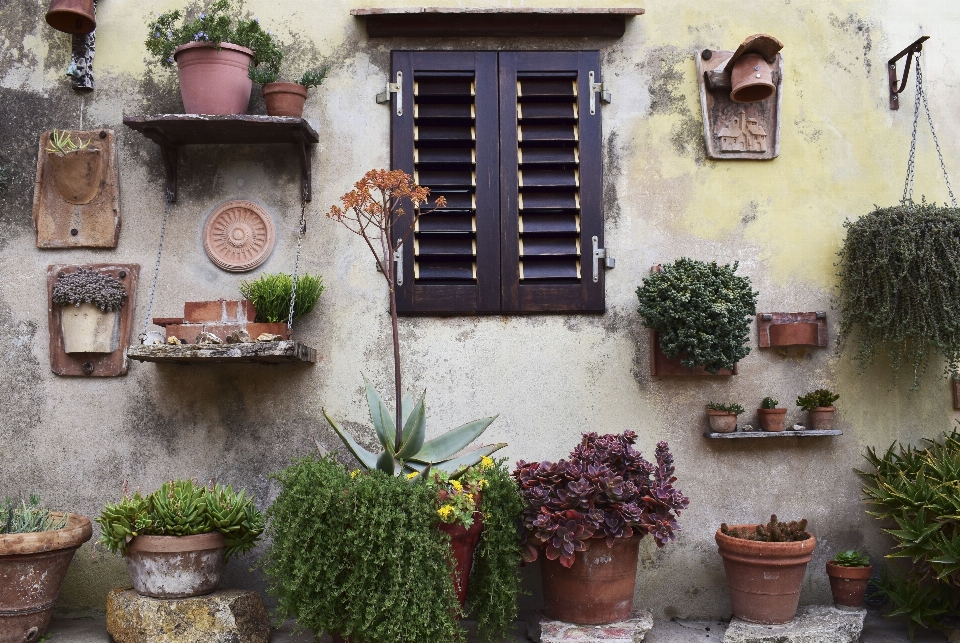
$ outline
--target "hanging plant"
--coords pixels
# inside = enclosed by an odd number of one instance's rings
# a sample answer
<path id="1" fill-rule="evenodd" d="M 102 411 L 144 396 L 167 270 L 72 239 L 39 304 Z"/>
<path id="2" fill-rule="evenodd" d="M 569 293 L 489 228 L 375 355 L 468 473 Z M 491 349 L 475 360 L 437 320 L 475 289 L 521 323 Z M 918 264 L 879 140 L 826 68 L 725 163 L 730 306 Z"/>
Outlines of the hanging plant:
<path id="1" fill-rule="evenodd" d="M 645 326 L 659 332 L 661 350 L 669 358 L 680 358 L 682 366 L 693 367 L 701 365 L 710 373 L 717 374 L 720 369 L 733 369 L 734 363 L 749 354 L 750 349 L 747 345 L 750 320 L 756 315 L 756 298 L 758 293 L 752 290 L 749 278 L 735 275 L 738 264 L 720 266 L 715 262 L 708 263 L 686 258 L 681 258 L 651 274 L 636 291 L 640 302 L 638 312 L 643 318 Z"/>
<path id="2" fill-rule="evenodd" d="M 840 252 L 837 306 L 840 312 L 839 341 L 841 348 L 849 349 L 861 370 L 867 368 L 881 351 L 887 352 L 895 373 L 906 364 L 913 372 L 913 389 L 917 388 L 932 356 L 938 353 L 945 361 L 944 374 L 960 375 L 960 208 L 905 201 L 898 206 L 879 208 L 853 222 L 843 224 L 848 230 L 844 246 Z"/>

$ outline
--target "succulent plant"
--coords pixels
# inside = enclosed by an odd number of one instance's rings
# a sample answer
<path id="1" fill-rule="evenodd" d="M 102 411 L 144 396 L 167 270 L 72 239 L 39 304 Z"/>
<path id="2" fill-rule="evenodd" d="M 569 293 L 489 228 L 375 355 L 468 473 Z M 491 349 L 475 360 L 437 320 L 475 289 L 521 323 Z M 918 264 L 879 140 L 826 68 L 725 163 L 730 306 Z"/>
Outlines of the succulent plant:
<path id="1" fill-rule="evenodd" d="M 119 310 L 126 300 L 128 295 L 122 283 L 116 278 L 111 275 L 103 274 L 96 271 L 80 268 L 75 272 L 58 277 L 53 292 L 53 303 L 60 305 L 73 305 L 78 307 L 83 303 L 89 303 L 99 308 L 103 311 L 114 311 Z"/>
<path id="2" fill-rule="evenodd" d="M 528 562 L 537 559 L 539 543 L 549 561 L 558 559 L 565 568 L 573 565 L 576 551 L 583 551 L 588 538 L 605 538 L 607 546 L 612 547 L 616 539 L 651 534 L 660 548 L 671 541 L 679 528 L 677 518 L 690 501 L 672 484 L 676 481 L 673 459 L 666 442 L 659 442 L 656 449 L 656 466 L 645 460 L 632 446 L 637 440 L 633 430 L 621 434 L 599 435 L 593 432 L 583 434 L 581 443 L 570 453 L 570 457 L 556 462 L 518 463 L 513 475 L 518 482 L 525 506 L 522 516 L 525 532 L 524 557 Z"/>
<path id="3" fill-rule="evenodd" d="M 870 561 L 868 556 L 856 550 L 846 550 L 836 554 L 831 562 L 839 566 L 848 567 L 865 567 L 870 566 Z"/>
<path id="4" fill-rule="evenodd" d="M 405 395 L 400 403 L 403 421 L 402 437 L 400 445 L 394 444 L 396 431 L 392 413 L 369 381 L 364 377 L 368 405 L 376 434 L 384 450 L 378 454 L 366 450 L 324 410 L 325 418 L 357 460 L 368 470 L 378 469 L 391 475 L 404 475 L 416 472 L 422 475 L 410 476 L 410 480 L 418 480 L 432 468 L 450 474 L 451 479 L 463 474 L 466 468 L 479 463 L 482 459 L 507 445 L 502 443 L 478 447 L 460 455 L 456 455 L 483 433 L 497 416 L 479 419 L 457 427 L 431 440 L 426 441 L 425 390 L 415 406 L 411 396 Z"/>
<path id="5" fill-rule="evenodd" d="M 770 397 L 764 397 L 761 403 L 761 409 L 766 409 L 770 410 L 778 408 L 779 401 L 774 399 Z"/>
<path id="6" fill-rule="evenodd" d="M 808 412 L 817 408 L 830 407 L 841 396 L 827 389 L 818 389 L 798 397 L 796 403 L 800 408 Z"/>
<path id="7" fill-rule="evenodd" d="M 776 515 L 771 515 L 770 523 L 760 524 L 752 528 L 731 528 L 725 523 L 721 524 L 721 533 L 736 538 L 747 540 L 766 542 L 792 542 L 810 539 L 810 534 L 806 532 L 808 522 L 805 518 L 799 521 L 780 522 Z"/>
<path id="8" fill-rule="evenodd" d="M 41 506 L 39 496 L 31 494 L 29 501 L 21 501 L 19 505 L 12 501 L 9 497 L 5 499 L 4 506 L 0 506 L 0 534 L 14 534 L 31 533 L 63 529 L 67 522 L 67 513 L 60 516 L 53 516 L 50 511 Z"/>
<path id="9" fill-rule="evenodd" d="M 707 406 L 708 409 L 727 413 L 731 413 L 738 416 L 744 412 L 744 408 L 740 404 L 734 403 L 727 404 L 723 403 L 710 402 Z"/>
<path id="10" fill-rule="evenodd" d="M 85 141 L 78 136 L 79 144 L 74 142 L 70 132 L 54 129 L 51 134 L 49 141 L 49 147 L 45 148 L 48 153 L 53 153 L 66 154 L 87 148 L 91 144 L 89 139 Z"/>

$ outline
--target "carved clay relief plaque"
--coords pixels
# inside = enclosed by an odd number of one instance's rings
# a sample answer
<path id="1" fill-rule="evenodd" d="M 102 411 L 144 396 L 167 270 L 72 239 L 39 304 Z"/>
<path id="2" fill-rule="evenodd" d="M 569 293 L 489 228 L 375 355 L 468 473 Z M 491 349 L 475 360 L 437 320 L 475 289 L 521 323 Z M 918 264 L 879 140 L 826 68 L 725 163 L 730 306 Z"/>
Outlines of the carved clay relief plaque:
<path id="1" fill-rule="evenodd" d="M 238 200 L 227 202 L 216 208 L 208 218 L 203 231 L 203 239 L 204 247 L 210 260 L 223 269 L 232 272 L 243 272 L 251 270 L 263 264 L 271 254 L 276 241 L 275 225 L 267 212 L 260 206 L 250 201 Z"/>

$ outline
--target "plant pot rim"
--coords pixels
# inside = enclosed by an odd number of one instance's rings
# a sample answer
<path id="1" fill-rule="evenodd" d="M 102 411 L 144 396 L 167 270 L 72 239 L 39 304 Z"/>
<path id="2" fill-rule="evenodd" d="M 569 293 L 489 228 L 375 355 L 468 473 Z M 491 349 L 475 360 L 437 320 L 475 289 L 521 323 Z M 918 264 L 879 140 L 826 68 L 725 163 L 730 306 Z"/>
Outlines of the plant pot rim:
<path id="1" fill-rule="evenodd" d="M 307 88 L 295 82 L 278 81 L 265 84 L 261 87 L 261 91 L 264 95 L 272 93 L 287 93 L 296 94 L 306 98 L 308 94 Z"/>
<path id="2" fill-rule="evenodd" d="M 786 414 L 787 410 L 786 408 L 777 407 L 773 409 L 765 409 L 761 408 L 757 410 L 759 414 L 769 415 L 773 415 Z"/>
<path id="3" fill-rule="evenodd" d="M 68 520 L 66 525 L 62 529 L 20 534 L 8 534 L 0 535 L 0 556 L 9 555 L 25 555 L 78 547 L 90 539 L 92 535 L 92 527 L 90 519 L 80 514 L 61 512 L 51 512 L 51 516 L 60 517 L 66 513 Z"/>
<path id="4" fill-rule="evenodd" d="M 826 561 L 826 569 L 828 576 L 852 579 L 869 579 L 872 575 L 872 565 L 854 567 L 839 565 L 832 561 Z"/>
<path id="5" fill-rule="evenodd" d="M 145 535 L 137 536 L 129 543 L 128 552 L 160 553 L 176 553 L 220 549 L 225 547 L 225 537 L 220 531 L 186 536 L 152 535 Z"/>
<path id="6" fill-rule="evenodd" d="M 732 412 L 720 411 L 707 408 L 707 415 L 718 416 L 736 416 L 738 415 Z"/>
<path id="7" fill-rule="evenodd" d="M 772 542 L 756 541 L 737 538 L 723 534 L 719 528 L 715 533 L 715 540 L 722 554 L 724 550 L 732 553 L 755 557 L 768 560 L 780 557 L 806 556 L 808 561 L 817 543 L 815 536 L 809 531 L 804 532 L 810 537 L 805 540 L 786 542 Z M 737 524 L 728 526 L 732 528 L 756 528 L 759 524 Z"/>
<path id="8" fill-rule="evenodd" d="M 68 150 L 65 153 L 58 150 L 52 151 L 46 150 L 47 156 L 55 156 L 61 158 L 66 158 L 68 155 L 85 153 L 88 154 L 95 153 L 100 154 L 101 148 L 88 146 L 81 149 Z"/>
<path id="9" fill-rule="evenodd" d="M 177 47 L 172 54 L 175 61 L 179 53 L 188 49 L 205 48 L 215 49 L 215 44 L 207 41 L 198 41 L 184 44 Z M 245 54 L 253 58 L 254 54 L 253 50 L 242 46 L 227 42 L 221 42 L 219 46 L 222 49 L 226 49 Z"/>
<path id="10" fill-rule="evenodd" d="M 837 409 L 836 408 L 835 406 L 831 406 L 827 407 L 816 407 L 811 411 L 808 412 L 833 412 Z"/>

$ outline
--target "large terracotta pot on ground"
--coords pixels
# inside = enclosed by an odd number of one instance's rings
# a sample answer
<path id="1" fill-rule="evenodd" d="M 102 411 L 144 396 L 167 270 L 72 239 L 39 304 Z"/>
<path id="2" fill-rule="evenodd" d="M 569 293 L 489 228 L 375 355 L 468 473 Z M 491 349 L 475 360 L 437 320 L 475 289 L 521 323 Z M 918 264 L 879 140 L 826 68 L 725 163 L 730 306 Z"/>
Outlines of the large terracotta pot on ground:
<path id="1" fill-rule="evenodd" d="M 125 556 L 128 570 L 134 589 L 141 595 L 163 599 L 192 597 L 211 593 L 217 589 L 224 566 L 225 537 L 219 532 L 186 536 L 137 536 L 131 541 Z"/>
<path id="2" fill-rule="evenodd" d="M 248 76 L 248 68 L 254 59 L 252 50 L 229 43 L 221 43 L 219 50 L 204 41 L 182 45 L 177 48 L 173 55 L 178 67 L 181 94 L 186 114 L 237 115 L 246 113 L 252 89 L 252 82 Z"/>
<path id="3" fill-rule="evenodd" d="M 834 603 L 839 606 L 862 608 L 868 583 L 872 573 L 872 566 L 858 567 L 840 566 L 829 560 L 826 564 L 826 569 L 830 582 Z"/>
<path id="4" fill-rule="evenodd" d="M 718 528 L 715 537 L 724 565 L 734 616 L 750 622 L 765 624 L 782 624 L 794 619 L 798 605 L 800 592 L 806 568 L 816 544 L 816 540 L 811 533 L 807 540 L 791 542 L 763 542 L 736 538 L 723 534 Z M 758 525 L 731 525 L 731 528 L 753 530 Z"/>
<path id="5" fill-rule="evenodd" d="M 587 550 L 575 553 L 575 563 L 569 568 L 563 567 L 558 559 L 551 561 L 541 554 L 541 574 L 546 615 L 552 619 L 581 624 L 599 625 L 629 619 L 632 611 L 637 568 L 639 546 L 642 536 L 616 539 L 612 548 L 608 548 L 604 537 L 586 540 Z"/>
<path id="6" fill-rule="evenodd" d="M 711 431 L 717 433 L 724 433 L 735 432 L 737 427 L 737 415 L 723 411 L 719 411 L 712 409 L 708 409 L 707 412 Z"/>
<path id="7" fill-rule="evenodd" d="M 69 514 L 67 524 L 63 529 L 36 533 L 0 535 L 0 643 L 33 643 L 43 637 L 49 624 L 61 585 L 76 550 L 92 536 L 92 527 L 89 518 L 76 514 Z"/>
<path id="8" fill-rule="evenodd" d="M 99 193 L 104 182 L 103 171 L 103 156 L 99 149 L 88 147 L 66 153 L 56 152 L 52 153 L 48 152 L 48 157 L 52 169 L 54 183 L 61 197 L 69 203 L 77 205 L 84 205 L 93 200 Z"/>
<path id="9" fill-rule="evenodd" d="M 72 305 L 64 305 L 61 309 L 61 326 L 65 353 L 112 353 L 116 348 L 118 341 L 118 311 L 103 311 L 95 305 L 88 303 L 82 303 L 78 306 Z"/>
<path id="10" fill-rule="evenodd" d="M 782 432 L 784 429 L 784 422 L 787 409 L 783 408 L 776 408 L 772 409 L 758 409 L 758 419 L 762 429 L 771 432 Z"/>
<path id="11" fill-rule="evenodd" d="M 835 409 L 832 405 L 831 407 L 818 407 L 808 412 L 812 429 L 817 430 L 829 430 L 833 428 Z"/>
<path id="12" fill-rule="evenodd" d="M 261 90 L 265 103 L 268 116 L 292 117 L 301 118 L 307 96 L 307 88 L 297 83 L 289 82 L 275 82 L 264 85 Z"/>

